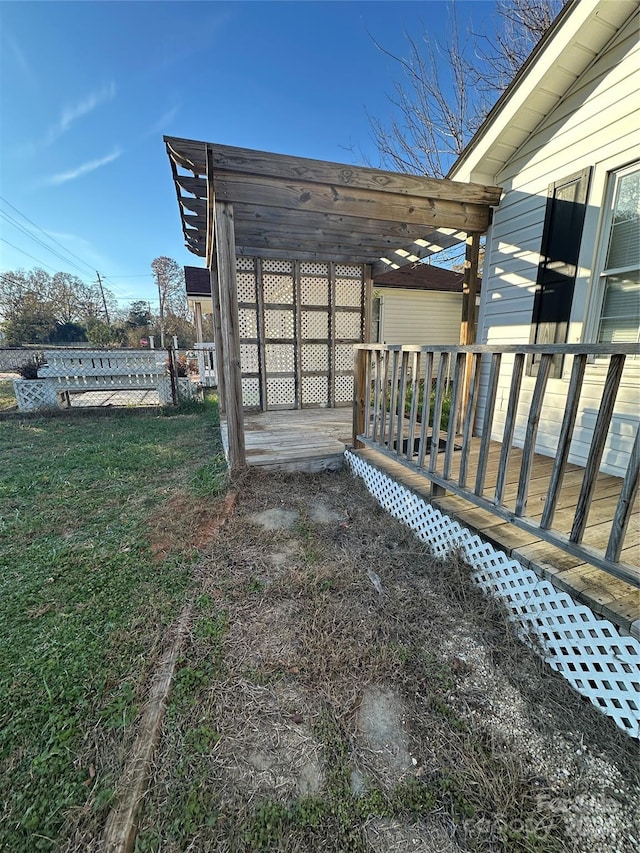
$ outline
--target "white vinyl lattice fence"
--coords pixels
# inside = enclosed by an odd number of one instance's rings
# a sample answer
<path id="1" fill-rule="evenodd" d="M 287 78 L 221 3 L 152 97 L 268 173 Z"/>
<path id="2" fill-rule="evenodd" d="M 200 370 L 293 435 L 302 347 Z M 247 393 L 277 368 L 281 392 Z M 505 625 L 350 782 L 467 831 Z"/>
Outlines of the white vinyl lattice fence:
<path id="1" fill-rule="evenodd" d="M 436 556 L 442 557 L 459 548 L 473 569 L 472 579 L 483 591 L 500 597 L 511 612 L 513 620 L 521 625 L 523 637 L 535 636 L 548 664 L 562 675 L 582 695 L 586 697 L 601 711 L 612 718 L 619 727 L 633 737 L 640 738 L 640 643 L 632 637 L 622 636 L 610 621 L 599 618 L 586 606 L 575 602 L 568 593 L 559 591 L 549 582 L 510 558 L 394 480 L 347 449 L 345 458 L 353 473 L 363 479 L 367 488 L 385 510 L 412 529 L 421 540 L 429 544 Z"/>

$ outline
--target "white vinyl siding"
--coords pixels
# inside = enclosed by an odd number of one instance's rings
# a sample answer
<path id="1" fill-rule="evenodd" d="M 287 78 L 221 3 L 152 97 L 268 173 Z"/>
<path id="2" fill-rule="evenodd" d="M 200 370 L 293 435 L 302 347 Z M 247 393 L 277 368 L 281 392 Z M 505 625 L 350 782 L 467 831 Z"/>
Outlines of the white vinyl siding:
<path id="1" fill-rule="evenodd" d="M 638 20 L 637 14 L 619 33 L 606 50 L 592 63 L 492 180 L 504 188 L 504 196 L 494 216 L 483 282 L 481 321 L 477 340 L 490 344 L 529 342 L 537 272 L 549 185 L 589 166 L 593 168 L 567 342 L 596 341 L 602 303 L 597 265 L 607 184 L 610 174 L 640 158 L 640 47 L 637 34 Z M 611 474 L 624 475 L 639 411 L 637 359 L 628 362 L 601 469 Z M 606 368 L 602 363 L 589 366 L 570 461 L 584 465 Z M 565 360 L 563 378 L 549 380 L 536 448 L 539 452 L 554 455 L 566 397 L 570 359 Z M 500 438 L 508 395 L 509 372 L 504 369 L 497 404 L 495 438 Z M 523 381 L 523 403 L 530 396 L 536 379 L 526 376 Z M 516 443 L 522 444 L 524 433 L 524 414 L 516 430 Z"/>
<path id="2" fill-rule="evenodd" d="M 462 293 L 456 293 L 389 288 L 380 289 L 381 303 L 381 341 L 387 344 L 423 345 L 458 344 L 460 336 Z"/>

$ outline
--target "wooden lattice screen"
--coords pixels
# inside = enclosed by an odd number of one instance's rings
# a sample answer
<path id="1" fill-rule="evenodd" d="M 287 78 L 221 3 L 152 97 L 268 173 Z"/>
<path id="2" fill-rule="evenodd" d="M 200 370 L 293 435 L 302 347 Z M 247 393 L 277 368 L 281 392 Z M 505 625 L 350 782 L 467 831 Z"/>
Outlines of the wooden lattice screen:
<path id="1" fill-rule="evenodd" d="M 342 406 L 351 404 L 353 393 L 353 344 L 364 341 L 365 293 L 365 267 L 361 265 L 238 257 L 237 262 L 238 311 L 241 359 L 243 404 L 246 409 L 260 410 Z"/>

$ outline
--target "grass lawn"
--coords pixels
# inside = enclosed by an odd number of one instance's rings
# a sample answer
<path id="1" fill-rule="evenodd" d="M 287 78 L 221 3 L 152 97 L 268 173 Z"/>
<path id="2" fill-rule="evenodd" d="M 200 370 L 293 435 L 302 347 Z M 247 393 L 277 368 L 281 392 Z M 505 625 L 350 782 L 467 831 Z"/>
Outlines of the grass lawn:
<path id="1" fill-rule="evenodd" d="M 225 488 L 216 403 L 205 404 L 169 414 L 131 413 L 0 421 L 0 773 L 0 849 L 15 851 L 59 849 L 69 845 L 78 823 L 102 825 L 133 737 L 132 727 L 168 623 L 174 621 L 190 586 L 190 570 L 197 551 L 189 546 L 191 509 L 199 510 Z"/>
<path id="2" fill-rule="evenodd" d="M 11 380 L 0 380 L 0 411 L 13 409 L 16 405 L 16 400 L 13 388 L 13 384 Z"/>

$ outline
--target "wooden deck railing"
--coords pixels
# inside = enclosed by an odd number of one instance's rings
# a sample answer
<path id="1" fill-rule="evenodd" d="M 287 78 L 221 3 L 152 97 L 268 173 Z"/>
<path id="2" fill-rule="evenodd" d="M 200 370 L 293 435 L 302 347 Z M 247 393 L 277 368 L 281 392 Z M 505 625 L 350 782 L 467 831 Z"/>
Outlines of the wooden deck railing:
<path id="1" fill-rule="evenodd" d="M 606 548 L 598 549 L 582 542 L 627 356 L 639 354 L 638 345 L 458 346 L 423 347 L 364 344 L 355 346 L 354 447 L 370 447 L 424 475 L 430 481 L 432 495 L 451 492 L 579 558 L 635 586 L 640 586 L 638 567 L 619 559 L 637 492 L 640 463 L 639 430 L 635 424 L 635 437 L 617 503 L 611 515 Z M 555 456 L 540 518 L 526 515 L 527 499 L 542 408 L 554 359 L 572 359 L 569 381 L 554 386 L 554 394 L 562 389 L 566 396 Z M 566 533 L 552 526 L 567 464 L 587 368 L 597 371 L 602 388 L 570 531 Z M 505 489 L 518 418 L 522 448 L 514 506 L 505 504 Z M 492 434 L 502 443 L 493 496 L 485 495 L 485 482 Z M 509 389 L 503 426 L 496 419 L 497 388 L 505 389 Z M 525 369 L 533 362 L 537 367 L 535 378 L 526 380 L 532 394 L 521 394 Z M 474 432 L 480 436 L 477 454 L 470 455 Z M 476 424 L 476 413 L 481 395 L 483 413 Z"/>

